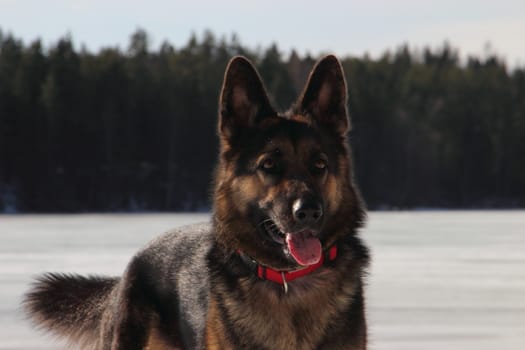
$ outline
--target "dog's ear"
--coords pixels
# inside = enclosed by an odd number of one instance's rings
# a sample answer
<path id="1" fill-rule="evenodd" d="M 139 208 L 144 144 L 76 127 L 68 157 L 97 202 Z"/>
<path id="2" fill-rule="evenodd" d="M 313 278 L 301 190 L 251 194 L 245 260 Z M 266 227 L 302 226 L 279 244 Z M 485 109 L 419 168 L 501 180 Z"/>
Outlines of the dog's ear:
<path id="1" fill-rule="evenodd" d="M 277 115 L 271 106 L 269 99 L 261 79 L 253 65 L 245 58 L 240 55 L 231 59 L 226 69 L 223 85 L 220 98 L 219 122 L 218 129 L 221 136 L 227 139 L 231 138 L 238 132 L 242 132 L 242 129 L 255 126 L 263 117 Z"/>
<path id="2" fill-rule="evenodd" d="M 342 66 L 336 57 L 332 55 L 328 55 L 320 60 L 315 66 L 310 74 L 307 84 L 296 105 L 297 113 L 311 117 L 318 125 L 327 125 L 335 129 L 339 134 L 346 134 L 350 128 L 350 124 L 347 112 L 347 89 Z"/>

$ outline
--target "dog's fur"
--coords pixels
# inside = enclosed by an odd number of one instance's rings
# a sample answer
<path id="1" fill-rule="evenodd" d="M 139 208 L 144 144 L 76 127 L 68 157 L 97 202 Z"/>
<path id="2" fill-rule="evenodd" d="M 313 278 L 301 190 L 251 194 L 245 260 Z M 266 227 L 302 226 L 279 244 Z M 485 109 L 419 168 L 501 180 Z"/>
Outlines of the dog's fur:
<path id="1" fill-rule="evenodd" d="M 220 152 L 215 176 L 214 209 L 212 223 L 179 228 L 156 239 L 134 257 L 121 278 L 82 277 L 74 275 L 48 274 L 40 278 L 25 298 L 26 309 L 37 324 L 88 349 L 366 349 L 366 329 L 362 278 L 368 262 L 368 252 L 356 234 L 364 219 L 364 207 L 354 183 L 346 135 L 350 127 L 346 106 L 346 86 L 341 65 L 334 56 L 327 56 L 316 65 L 298 102 L 285 114 L 276 113 L 253 66 L 243 57 L 233 58 L 227 68 L 220 100 L 219 126 Z M 337 258 L 307 276 L 289 282 L 287 293 L 279 283 L 257 278 L 241 256 L 247 256 L 261 265 L 284 271 L 301 269 L 299 261 L 282 240 L 285 234 L 291 236 L 305 233 L 313 236 L 325 251 L 335 244 L 338 249 Z"/>

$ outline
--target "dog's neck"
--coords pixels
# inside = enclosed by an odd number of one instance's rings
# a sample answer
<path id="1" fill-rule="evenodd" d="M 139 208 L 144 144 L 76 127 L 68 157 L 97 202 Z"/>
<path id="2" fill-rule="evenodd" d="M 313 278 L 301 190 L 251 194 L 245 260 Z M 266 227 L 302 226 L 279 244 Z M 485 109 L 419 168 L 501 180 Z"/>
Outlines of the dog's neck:
<path id="1" fill-rule="evenodd" d="M 278 270 L 259 264 L 257 261 L 240 251 L 237 252 L 243 263 L 261 280 L 268 280 L 282 285 L 286 293 L 288 289 L 288 282 L 292 281 L 310 274 L 317 270 L 324 265 L 333 262 L 337 256 L 337 245 L 334 245 L 324 253 L 317 263 L 296 270 L 290 271 Z"/>
<path id="2" fill-rule="evenodd" d="M 344 338 L 364 340 L 365 335 L 357 337 L 355 333 L 365 334 L 365 323 L 362 311 L 362 288 L 360 277 L 368 259 L 366 251 L 361 251 L 358 238 L 355 247 L 348 246 L 348 242 L 340 242 L 337 246 L 337 258 L 331 261 L 325 257 L 324 263 L 316 271 L 289 283 L 289 290 L 286 294 L 282 285 L 269 280 L 263 280 L 249 270 L 238 254 L 234 253 L 233 257 L 217 248 L 213 249 L 210 256 L 209 267 L 211 271 L 210 300 L 209 311 L 210 319 L 221 320 L 216 324 L 207 324 L 207 339 L 213 339 L 213 335 L 222 334 L 227 343 L 222 348 L 312 349 L 321 348 L 323 343 L 326 348 L 338 348 L 330 345 L 331 338 L 345 343 Z M 344 349 L 363 349 L 364 347 L 353 345 Z M 347 318 L 356 320 L 350 327 L 346 322 Z"/>

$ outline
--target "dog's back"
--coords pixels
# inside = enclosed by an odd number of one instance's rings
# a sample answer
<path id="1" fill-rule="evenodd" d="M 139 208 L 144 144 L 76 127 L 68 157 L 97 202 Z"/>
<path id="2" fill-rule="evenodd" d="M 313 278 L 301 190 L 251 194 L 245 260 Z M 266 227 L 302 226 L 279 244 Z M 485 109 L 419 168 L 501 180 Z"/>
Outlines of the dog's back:
<path id="1" fill-rule="evenodd" d="M 136 308 L 134 317 L 141 327 L 147 328 L 147 342 L 152 350 L 161 343 L 161 348 L 166 349 L 182 347 L 186 349 L 201 348 L 206 316 L 209 285 L 208 269 L 206 265 L 206 257 L 211 245 L 211 228 L 209 224 L 196 224 L 179 228 L 166 233 L 155 239 L 134 256 L 122 278 L 116 278 L 49 273 L 39 278 L 30 292 L 26 294 L 24 303 L 27 311 L 37 325 L 86 349 L 110 349 L 119 330 L 113 326 L 121 320 L 123 314 L 128 314 L 127 291 L 133 291 L 132 299 Z"/>

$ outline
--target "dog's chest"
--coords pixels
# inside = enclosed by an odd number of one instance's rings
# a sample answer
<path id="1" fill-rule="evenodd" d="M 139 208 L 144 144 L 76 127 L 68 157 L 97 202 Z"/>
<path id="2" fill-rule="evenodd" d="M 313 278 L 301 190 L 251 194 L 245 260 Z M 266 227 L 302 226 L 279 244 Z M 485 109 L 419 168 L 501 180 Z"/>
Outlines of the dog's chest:
<path id="1" fill-rule="evenodd" d="M 211 300 L 207 325 L 207 349 L 244 348 L 293 349 L 313 349 L 317 348 L 326 335 L 329 328 L 335 326 L 331 324 L 347 309 L 355 289 L 353 283 L 345 281 L 334 281 L 331 275 L 320 273 L 307 279 L 290 282 L 288 293 L 284 293 L 280 286 L 268 281 L 241 280 L 239 284 L 239 291 L 233 295 L 211 295 Z"/>

